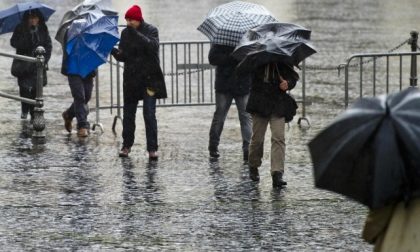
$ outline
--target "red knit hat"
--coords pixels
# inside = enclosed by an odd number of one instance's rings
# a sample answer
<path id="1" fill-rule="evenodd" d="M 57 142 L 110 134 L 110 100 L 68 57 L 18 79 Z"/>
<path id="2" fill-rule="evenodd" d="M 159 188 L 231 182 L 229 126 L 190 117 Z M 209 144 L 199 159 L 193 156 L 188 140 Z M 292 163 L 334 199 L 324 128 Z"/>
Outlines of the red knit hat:
<path id="1" fill-rule="evenodd" d="M 138 5 L 134 5 L 130 8 L 129 8 L 125 15 L 126 20 L 127 18 L 138 21 L 143 21 L 143 18 L 141 9 Z"/>

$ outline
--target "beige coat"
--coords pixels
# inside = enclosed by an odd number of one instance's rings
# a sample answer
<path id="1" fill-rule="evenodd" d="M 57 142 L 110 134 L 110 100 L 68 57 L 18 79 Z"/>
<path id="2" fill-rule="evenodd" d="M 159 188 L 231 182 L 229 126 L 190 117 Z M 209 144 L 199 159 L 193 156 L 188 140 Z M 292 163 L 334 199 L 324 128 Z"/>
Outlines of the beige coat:
<path id="1" fill-rule="evenodd" d="M 375 245 L 374 252 L 420 252 L 420 198 L 417 198 L 410 201 L 406 208 L 405 203 L 401 202 L 396 205 L 394 205 L 371 211 L 370 212 L 366 220 L 365 227 L 363 231 L 363 238 L 368 242 Z"/>

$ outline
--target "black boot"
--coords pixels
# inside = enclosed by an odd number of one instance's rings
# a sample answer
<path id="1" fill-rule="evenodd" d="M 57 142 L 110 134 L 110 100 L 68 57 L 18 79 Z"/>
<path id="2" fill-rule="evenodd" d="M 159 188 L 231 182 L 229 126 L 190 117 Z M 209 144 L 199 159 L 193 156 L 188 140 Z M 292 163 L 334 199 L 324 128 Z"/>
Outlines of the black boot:
<path id="1" fill-rule="evenodd" d="M 243 154 L 243 160 L 246 164 L 248 161 L 249 152 L 248 151 L 244 151 Z"/>
<path id="2" fill-rule="evenodd" d="M 257 167 L 251 167 L 250 165 L 249 170 L 249 174 L 250 178 L 252 181 L 256 181 L 256 182 L 260 180 L 258 169 Z"/>
<path id="3" fill-rule="evenodd" d="M 273 171 L 272 178 L 272 183 L 274 188 L 281 188 L 288 184 L 284 181 L 282 177 L 283 177 L 283 173 L 278 171 L 274 172 Z"/>
<path id="4" fill-rule="evenodd" d="M 217 148 L 209 148 L 209 154 L 211 158 L 219 158 L 220 156 L 219 152 Z"/>

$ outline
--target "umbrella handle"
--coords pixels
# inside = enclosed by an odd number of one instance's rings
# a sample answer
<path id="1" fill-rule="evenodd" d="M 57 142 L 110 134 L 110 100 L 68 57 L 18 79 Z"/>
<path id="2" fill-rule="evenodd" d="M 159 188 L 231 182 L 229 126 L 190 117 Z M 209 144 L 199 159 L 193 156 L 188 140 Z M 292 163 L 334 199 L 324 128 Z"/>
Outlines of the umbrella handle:
<path id="1" fill-rule="evenodd" d="M 284 81 L 284 79 L 281 75 L 279 71 L 278 67 L 276 63 L 274 63 L 275 67 L 275 69 L 279 78 L 280 82 Z"/>

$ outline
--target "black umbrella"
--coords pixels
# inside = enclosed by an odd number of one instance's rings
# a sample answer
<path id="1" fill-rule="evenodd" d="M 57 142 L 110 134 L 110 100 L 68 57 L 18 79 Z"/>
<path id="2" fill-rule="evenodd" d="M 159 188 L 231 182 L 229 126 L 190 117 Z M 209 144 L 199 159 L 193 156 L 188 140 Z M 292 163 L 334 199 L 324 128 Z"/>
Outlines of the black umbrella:
<path id="1" fill-rule="evenodd" d="M 408 198 L 413 188 L 420 186 L 411 183 L 420 179 L 420 92 L 413 87 L 397 94 L 375 98 L 368 98 L 362 99 L 357 102 L 333 123 L 308 143 L 314 167 L 315 183 L 317 187 L 339 193 L 349 197 L 371 208 L 378 208 L 397 201 Z"/>
<path id="2" fill-rule="evenodd" d="M 233 57 L 240 61 L 238 68 L 245 70 L 253 69 L 259 66 L 274 62 L 281 62 L 287 64 L 297 66 L 302 60 L 317 52 L 309 42 L 311 31 L 301 26 L 287 23 L 269 23 L 254 28 L 250 30 L 244 35 L 239 44 L 232 53 Z"/>

